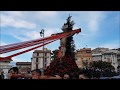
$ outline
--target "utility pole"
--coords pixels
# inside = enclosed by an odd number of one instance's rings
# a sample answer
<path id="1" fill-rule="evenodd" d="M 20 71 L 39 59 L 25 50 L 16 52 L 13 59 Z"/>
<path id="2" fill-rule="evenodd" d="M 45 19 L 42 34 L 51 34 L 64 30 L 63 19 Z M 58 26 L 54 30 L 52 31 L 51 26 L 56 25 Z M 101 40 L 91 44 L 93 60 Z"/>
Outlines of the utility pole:
<path id="1" fill-rule="evenodd" d="M 43 67 L 41 71 L 42 73 L 40 74 L 44 75 L 45 63 L 44 54 L 44 38 L 43 40 Z M 44 37 L 44 29 L 42 29 L 40 33 L 41 38 L 43 35 L 43 39 Z"/>

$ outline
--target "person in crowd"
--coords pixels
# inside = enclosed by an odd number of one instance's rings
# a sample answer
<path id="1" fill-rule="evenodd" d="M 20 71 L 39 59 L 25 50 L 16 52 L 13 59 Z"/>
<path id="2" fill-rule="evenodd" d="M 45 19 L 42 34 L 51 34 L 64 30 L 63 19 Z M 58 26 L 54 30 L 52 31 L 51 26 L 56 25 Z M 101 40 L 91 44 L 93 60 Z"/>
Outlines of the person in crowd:
<path id="1" fill-rule="evenodd" d="M 96 72 L 93 72 L 92 77 L 92 79 L 100 79 L 100 74 L 97 70 Z"/>
<path id="2" fill-rule="evenodd" d="M 4 71 L 1 71 L 0 79 L 5 79 Z"/>
<path id="3" fill-rule="evenodd" d="M 32 75 L 32 79 L 40 79 L 41 73 L 41 71 L 39 69 L 35 69 L 31 71 Z"/>
<path id="4" fill-rule="evenodd" d="M 55 74 L 47 77 L 49 78 L 47 79 L 62 79 L 62 76 L 58 73 Z"/>
<path id="5" fill-rule="evenodd" d="M 19 72 L 19 69 L 16 67 L 12 67 L 8 72 L 8 79 L 21 79 L 25 76 L 22 74 L 17 73 Z"/>
<path id="6" fill-rule="evenodd" d="M 47 75 L 43 75 L 42 77 L 41 72 L 39 69 L 34 69 L 36 70 L 32 70 L 31 74 L 32 72 L 32 79 L 62 79 L 62 77 L 58 74 L 54 74 L 54 76 Z"/>
<path id="7" fill-rule="evenodd" d="M 63 79 L 70 79 L 70 75 L 68 74 L 64 74 Z"/>
<path id="8" fill-rule="evenodd" d="M 79 77 L 79 79 L 91 79 L 92 77 L 90 72 L 86 70 L 82 70 L 84 71 L 80 72 Z"/>

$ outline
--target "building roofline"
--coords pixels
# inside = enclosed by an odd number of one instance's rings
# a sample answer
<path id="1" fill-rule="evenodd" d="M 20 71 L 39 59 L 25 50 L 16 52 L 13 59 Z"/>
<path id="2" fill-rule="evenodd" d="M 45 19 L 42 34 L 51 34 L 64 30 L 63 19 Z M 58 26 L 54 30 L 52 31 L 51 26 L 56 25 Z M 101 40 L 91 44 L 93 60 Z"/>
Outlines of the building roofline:
<path id="1" fill-rule="evenodd" d="M 31 62 L 16 62 L 16 65 L 31 65 L 33 63 Z"/>
<path id="2" fill-rule="evenodd" d="M 12 58 L 1 61 L 0 62 L 9 61 L 14 61 L 11 59 Z M 1 59 L 5 57 L 0 57 Z"/>
<path id="3" fill-rule="evenodd" d="M 93 52 L 92 57 L 94 55 L 99 56 L 97 55 L 102 55 L 102 53 L 100 53 L 94 54 Z"/>

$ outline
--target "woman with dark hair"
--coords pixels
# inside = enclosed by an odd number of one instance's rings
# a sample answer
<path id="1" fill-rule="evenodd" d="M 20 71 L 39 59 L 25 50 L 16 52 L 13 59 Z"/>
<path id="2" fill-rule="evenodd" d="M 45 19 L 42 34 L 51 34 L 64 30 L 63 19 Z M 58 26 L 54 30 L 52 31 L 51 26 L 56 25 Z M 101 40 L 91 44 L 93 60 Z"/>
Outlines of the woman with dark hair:
<path id="1" fill-rule="evenodd" d="M 12 67 L 8 72 L 9 76 L 8 74 L 8 79 L 23 79 L 21 78 L 25 76 L 23 75 L 18 73 L 19 71 L 20 70 L 16 67 Z"/>
<path id="2" fill-rule="evenodd" d="M 39 79 L 41 75 L 41 71 L 39 69 L 35 69 L 31 71 L 32 75 L 32 79 Z"/>

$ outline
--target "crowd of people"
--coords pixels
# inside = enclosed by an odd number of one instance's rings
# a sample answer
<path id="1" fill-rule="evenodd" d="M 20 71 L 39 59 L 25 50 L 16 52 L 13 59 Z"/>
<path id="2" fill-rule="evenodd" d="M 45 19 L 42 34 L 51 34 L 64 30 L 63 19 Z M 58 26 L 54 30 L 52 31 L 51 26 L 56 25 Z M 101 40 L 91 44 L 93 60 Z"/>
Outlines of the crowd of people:
<path id="1" fill-rule="evenodd" d="M 74 70 L 74 72 L 72 71 L 60 73 L 52 73 L 49 75 L 44 73 L 44 75 L 42 75 L 40 69 L 35 69 L 31 71 L 28 73 L 28 72 L 24 74 L 25 73 L 20 73 L 18 68 L 16 67 L 12 67 L 8 72 L 8 73 L 6 77 L 3 71 L 2 71 L 0 75 L 0 79 L 100 79 L 101 76 L 104 76 L 108 74 L 109 72 L 109 75 L 112 74 L 110 75 L 114 74 L 107 71 L 100 71 L 96 69 L 90 69 L 92 68 L 88 69 L 78 69 Z"/>
<path id="2" fill-rule="evenodd" d="M 90 70 L 82 70 L 84 69 L 80 70 L 82 69 L 76 70 L 74 72 L 70 72 L 56 73 L 49 75 L 43 74 L 45 75 L 41 75 L 41 73 L 40 69 L 36 69 L 31 71 L 31 72 L 24 74 L 20 73 L 18 68 L 16 67 L 12 67 L 8 72 L 7 78 L 5 78 L 4 74 L 2 73 L 4 72 L 1 72 L 0 79 L 95 79 L 99 79 L 99 75 L 96 74 L 98 73 L 94 73 L 94 75 L 91 74 Z"/>
<path id="3" fill-rule="evenodd" d="M 5 74 L 4 76 L 3 71 L 1 72 L 0 79 L 62 79 L 62 77 L 58 74 L 52 76 L 46 75 L 41 75 L 41 73 L 40 69 L 37 69 L 33 70 L 29 73 L 24 74 L 20 73 L 18 68 L 16 67 L 12 67 L 8 72 L 7 78 L 5 78 Z M 66 77 L 65 78 L 68 76 L 66 75 L 65 74 Z"/>
<path id="4" fill-rule="evenodd" d="M 42 73 L 40 69 L 35 69 L 31 71 L 25 73 L 21 73 L 19 69 L 16 67 L 12 67 L 8 72 L 7 76 L 5 75 L 3 71 L 2 71 L 0 75 L 0 79 L 100 79 L 100 77 L 111 77 L 115 75 L 116 75 L 116 73 L 111 71 L 111 70 L 108 69 L 102 70 L 91 67 L 92 68 L 84 68 L 82 69 L 78 68 L 74 61 L 70 58 L 63 57 L 60 62 L 59 58 L 58 60 L 57 58 L 56 60 L 51 62 L 49 66 L 44 70 L 44 74 Z"/>

